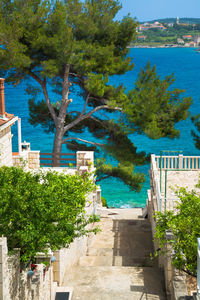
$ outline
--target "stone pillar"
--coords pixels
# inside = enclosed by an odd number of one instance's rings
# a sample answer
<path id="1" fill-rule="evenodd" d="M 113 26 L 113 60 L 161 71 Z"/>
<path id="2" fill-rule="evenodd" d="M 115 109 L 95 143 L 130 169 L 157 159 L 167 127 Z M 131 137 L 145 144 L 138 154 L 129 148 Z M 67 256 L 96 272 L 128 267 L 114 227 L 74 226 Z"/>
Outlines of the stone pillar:
<path id="1" fill-rule="evenodd" d="M 8 253 L 7 244 L 7 240 L 5 237 L 1 237 L 0 240 L 0 299 L 6 300 L 10 300 L 9 283 L 8 262 L 7 257 Z"/>
<path id="2" fill-rule="evenodd" d="M 4 83 L 5 79 L 4 78 L 0 78 L 0 117 L 4 118 L 5 116 L 5 103 L 4 88 Z"/>
<path id="3" fill-rule="evenodd" d="M 167 296 L 168 296 L 172 295 L 173 285 L 173 269 L 171 255 L 171 245 L 168 243 L 167 243 L 164 250 L 166 251 L 165 255 L 163 257 L 164 272 L 165 278 L 165 284 Z M 166 232 L 165 237 L 166 241 L 172 240 L 173 239 L 173 235 L 171 232 L 167 231 Z"/>
<path id="4" fill-rule="evenodd" d="M 21 143 L 21 118 L 18 118 L 18 124 L 17 122 L 18 128 L 18 148 L 19 156 L 22 150 Z"/>
<path id="5" fill-rule="evenodd" d="M 101 199 L 101 190 L 100 186 L 97 186 L 96 193 L 97 200 L 97 204 L 101 204 L 100 205 L 102 204 Z"/>
<path id="6" fill-rule="evenodd" d="M 77 170 L 80 170 L 80 167 L 93 167 L 94 165 L 94 152 L 92 151 L 77 151 L 76 154 L 76 160 Z"/>
<path id="7" fill-rule="evenodd" d="M 29 151 L 28 154 L 28 167 L 31 169 L 38 169 L 40 166 L 40 151 Z"/>

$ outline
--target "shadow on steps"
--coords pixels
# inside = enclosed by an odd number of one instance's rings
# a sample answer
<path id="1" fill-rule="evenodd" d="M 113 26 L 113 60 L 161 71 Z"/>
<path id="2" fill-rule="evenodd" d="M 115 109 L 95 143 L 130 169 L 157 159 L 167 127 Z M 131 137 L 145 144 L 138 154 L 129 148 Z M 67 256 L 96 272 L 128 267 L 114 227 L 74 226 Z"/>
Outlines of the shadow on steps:
<path id="1" fill-rule="evenodd" d="M 112 230 L 114 234 L 113 257 L 113 261 L 112 266 L 139 266 L 143 267 L 148 266 L 152 266 L 156 263 L 150 259 L 150 255 L 153 251 L 153 247 L 151 229 L 149 221 L 144 219 L 136 220 L 127 220 L 113 219 L 113 228 Z"/>

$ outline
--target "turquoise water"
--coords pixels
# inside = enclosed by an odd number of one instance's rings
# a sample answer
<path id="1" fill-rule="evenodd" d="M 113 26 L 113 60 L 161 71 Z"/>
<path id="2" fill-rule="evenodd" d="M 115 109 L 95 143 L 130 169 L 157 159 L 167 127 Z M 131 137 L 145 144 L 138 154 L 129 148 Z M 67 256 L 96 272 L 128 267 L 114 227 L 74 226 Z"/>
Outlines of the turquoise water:
<path id="1" fill-rule="evenodd" d="M 199 87 L 200 79 L 200 54 L 195 52 L 194 49 L 180 48 L 173 49 L 131 49 L 130 54 L 136 67 L 131 71 L 121 76 L 113 76 L 111 80 L 113 84 L 123 83 L 129 89 L 133 88 L 137 75 L 141 68 L 149 61 L 157 67 L 158 74 L 162 77 L 174 73 L 176 80 L 174 87 L 186 90 L 185 95 L 193 97 L 193 104 L 191 108 L 191 114 L 195 114 L 200 112 L 200 91 Z M 43 152 L 49 152 L 52 150 L 53 134 L 45 134 L 41 128 L 31 126 L 28 121 L 28 98 L 25 92 L 26 84 L 23 83 L 14 88 L 11 86 L 6 85 L 6 110 L 22 118 L 22 136 L 23 140 L 30 141 L 32 150 L 40 150 Z M 161 150 L 182 150 L 184 155 L 200 155 L 199 151 L 195 147 L 191 135 L 191 131 L 192 125 L 189 119 L 176 125 L 181 133 L 179 139 L 171 140 L 166 138 L 158 140 L 151 140 L 143 135 L 134 135 L 130 137 L 139 151 L 145 151 L 151 153 L 159 154 Z M 149 164 L 137 169 L 146 174 L 146 181 L 140 193 L 133 192 L 119 180 L 110 178 L 101 182 L 102 192 L 103 196 L 107 199 L 109 206 L 124 207 L 131 207 L 144 206 L 146 201 L 147 190 L 149 186 L 148 174 Z M 14 151 L 17 150 L 16 128 L 13 128 L 14 138 Z"/>

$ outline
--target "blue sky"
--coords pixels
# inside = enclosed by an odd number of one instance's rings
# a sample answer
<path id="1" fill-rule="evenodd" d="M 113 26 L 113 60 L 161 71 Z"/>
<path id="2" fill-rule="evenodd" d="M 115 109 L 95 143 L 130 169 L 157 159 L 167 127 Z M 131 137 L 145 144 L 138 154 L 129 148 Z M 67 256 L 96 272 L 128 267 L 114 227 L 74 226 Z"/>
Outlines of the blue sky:
<path id="1" fill-rule="evenodd" d="M 122 5 L 123 7 L 121 11 L 119 12 L 118 17 L 121 19 L 122 16 L 126 15 L 130 12 L 131 16 L 137 18 L 137 20 L 142 21 L 152 20 L 154 19 L 170 17 L 193 17 L 200 18 L 200 0 L 121 0 Z"/>

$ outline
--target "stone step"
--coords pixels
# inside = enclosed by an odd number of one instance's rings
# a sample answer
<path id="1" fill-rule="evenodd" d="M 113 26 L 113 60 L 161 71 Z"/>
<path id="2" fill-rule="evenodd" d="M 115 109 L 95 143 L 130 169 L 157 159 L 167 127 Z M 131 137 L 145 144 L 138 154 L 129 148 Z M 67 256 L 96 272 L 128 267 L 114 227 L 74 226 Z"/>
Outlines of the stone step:
<path id="1" fill-rule="evenodd" d="M 110 292 L 97 294 L 96 292 L 88 292 L 82 291 L 80 296 L 80 293 L 74 293 L 73 298 L 72 300 L 144 300 L 166 300 L 165 296 L 161 296 L 153 294 L 149 294 L 144 291 L 140 292 L 122 292 L 124 293 L 117 292 L 119 293 Z"/>
<path id="2" fill-rule="evenodd" d="M 143 236 L 141 233 L 140 237 L 137 237 L 137 235 L 130 239 L 123 236 L 121 237 L 110 238 L 104 239 L 97 239 L 92 243 L 88 249 L 87 254 L 90 255 L 98 255 L 99 252 L 101 256 L 101 252 L 110 253 L 112 250 L 112 254 L 115 255 L 126 256 L 124 255 L 131 256 L 136 255 L 137 257 L 137 253 L 141 256 L 145 255 L 149 253 L 153 252 L 153 247 L 151 237 L 147 236 Z"/>
<path id="3" fill-rule="evenodd" d="M 146 296 L 146 294 L 154 298 L 146 298 L 149 299 L 166 299 L 162 284 L 161 283 L 162 274 L 159 269 L 155 268 L 147 267 L 116 267 L 110 266 L 87 267 L 78 266 L 74 267 L 72 272 L 67 272 L 64 280 L 63 285 L 74 286 L 74 293 L 73 300 L 77 300 L 79 299 L 83 300 L 102 299 L 113 299 L 108 297 L 109 295 L 113 297 L 115 296 L 114 300 L 123 299 L 129 299 L 133 300 L 138 299 L 143 295 Z M 107 298 L 101 298 L 104 294 Z M 125 298 L 120 298 L 123 294 Z M 96 298 L 92 297 L 96 295 Z"/>
<path id="4" fill-rule="evenodd" d="M 145 219 L 133 220 L 118 220 L 108 219 L 104 219 L 97 223 L 100 227 L 101 227 L 114 230 L 117 231 L 125 231 L 131 228 L 131 229 L 135 229 L 140 228 L 146 230 L 146 229 L 150 229 L 150 224 L 149 220 Z"/>
<path id="5" fill-rule="evenodd" d="M 98 245 L 96 242 L 95 246 L 91 247 L 87 250 L 87 256 L 128 256 L 145 257 L 149 257 L 151 252 L 152 253 L 153 253 L 153 249 L 152 249 L 151 245 L 147 248 L 146 246 L 146 248 L 142 245 L 138 243 L 136 243 L 134 247 L 133 246 L 131 249 L 129 245 L 124 245 L 124 247 L 114 248 L 113 245 L 106 245 L 108 246 L 104 248 L 100 243 Z"/>
<path id="6" fill-rule="evenodd" d="M 127 266 L 153 266 L 153 262 L 150 258 L 149 255 L 143 257 L 131 256 L 116 256 L 108 255 L 106 256 L 85 256 L 80 258 L 79 263 L 80 266 Z"/>

